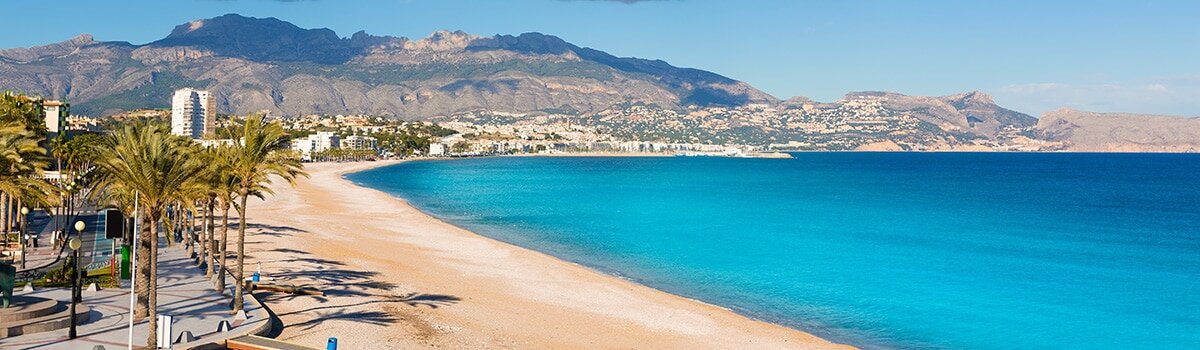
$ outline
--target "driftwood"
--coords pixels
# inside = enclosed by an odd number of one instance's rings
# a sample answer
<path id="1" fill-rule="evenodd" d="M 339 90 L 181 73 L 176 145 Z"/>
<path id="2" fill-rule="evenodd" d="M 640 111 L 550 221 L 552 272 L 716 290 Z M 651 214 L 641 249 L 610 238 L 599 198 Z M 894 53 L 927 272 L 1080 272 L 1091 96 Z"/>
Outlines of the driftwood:
<path id="1" fill-rule="evenodd" d="M 286 293 L 300 295 L 314 295 L 325 296 L 324 292 L 318 289 L 310 287 L 301 287 L 289 285 L 266 284 L 262 283 L 250 283 L 250 290 L 263 290 Z"/>

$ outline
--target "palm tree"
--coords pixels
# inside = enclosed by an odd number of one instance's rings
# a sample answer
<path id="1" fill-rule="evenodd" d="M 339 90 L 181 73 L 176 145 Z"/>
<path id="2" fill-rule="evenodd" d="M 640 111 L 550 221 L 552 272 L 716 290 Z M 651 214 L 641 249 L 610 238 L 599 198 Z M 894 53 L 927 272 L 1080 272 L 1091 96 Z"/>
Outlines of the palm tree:
<path id="1" fill-rule="evenodd" d="M 0 164 L 0 181 L 8 182 L 9 190 L 0 191 L 0 203 L 4 208 L 0 213 L 0 224 L 3 228 L 5 240 L 12 225 L 15 208 L 22 204 L 13 202 L 23 197 L 20 191 L 40 182 L 40 173 L 44 166 L 45 151 L 32 146 L 40 146 L 41 141 L 45 138 L 46 132 L 42 119 L 40 101 L 18 94 L 6 92 L 0 95 L 0 125 L 7 140 L 5 146 L 2 164 Z"/>
<path id="2" fill-rule="evenodd" d="M 214 231 L 210 230 L 210 244 L 208 262 L 208 275 L 212 277 L 215 272 L 214 287 L 218 290 L 224 289 L 227 266 L 229 211 L 233 205 L 241 182 L 232 174 L 231 163 L 234 150 L 232 146 L 221 146 L 205 150 L 203 159 L 205 159 L 208 165 L 204 175 L 205 182 L 209 197 L 210 222 L 215 221 L 215 211 L 219 210 L 221 214 L 220 237 L 220 246 L 218 246 Z M 211 266 L 217 260 L 220 270 L 214 270 Z"/>
<path id="3" fill-rule="evenodd" d="M 40 140 L 35 133 L 27 130 L 25 126 L 15 122 L 0 124 L 0 191 L 8 200 L 3 222 L 5 229 L 3 241 L 8 242 L 8 230 L 12 214 L 16 207 L 47 203 L 51 192 L 50 187 L 39 175 L 48 162 L 45 156 L 45 149 L 38 144 Z M 11 204 L 16 200 L 16 206 Z"/>
<path id="4" fill-rule="evenodd" d="M 261 116 L 249 116 L 241 129 L 240 143 L 234 143 L 230 160 L 230 172 L 238 181 L 237 195 L 240 205 L 236 206 L 239 216 L 238 248 L 236 278 L 234 300 L 234 311 L 243 310 L 243 284 L 244 278 L 246 213 L 248 196 L 270 194 L 270 189 L 266 187 L 272 176 L 278 176 L 292 185 L 297 176 L 308 176 L 302 170 L 302 164 L 287 151 L 286 144 L 288 139 L 287 135 L 278 123 L 266 123 Z"/>
<path id="5" fill-rule="evenodd" d="M 158 226 L 168 205 L 179 199 L 180 194 L 189 190 L 196 174 L 203 169 L 203 164 L 190 154 L 194 151 L 189 140 L 171 134 L 162 124 L 147 124 L 137 123 L 116 131 L 107 137 L 101 147 L 104 157 L 97 161 L 96 187 L 108 191 L 135 192 L 139 198 L 139 205 L 146 224 L 141 227 L 148 231 L 140 238 L 138 249 L 145 252 L 146 259 L 139 263 L 139 268 L 148 269 L 147 283 L 141 286 L 135 286 L 146 298 L 149 323 L 148 346 L 154 346 L 157 332 L 157 280 Z"/>

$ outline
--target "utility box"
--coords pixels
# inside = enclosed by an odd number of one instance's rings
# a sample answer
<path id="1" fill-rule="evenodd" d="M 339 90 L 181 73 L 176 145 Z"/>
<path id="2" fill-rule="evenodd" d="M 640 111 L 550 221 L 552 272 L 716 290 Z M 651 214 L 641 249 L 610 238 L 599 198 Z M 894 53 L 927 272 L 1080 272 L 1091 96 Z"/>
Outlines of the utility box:
<path id="1" fill-rule="evenodd" d="M 120 252 L 120 260 L 119 264 L 120 268 L 120 279 L 131 279 L 131 267 L 132 265 L 130 256 L 131 250 L 129 245 L 122 245 Z"/>
<path id="2" fill-rule="evenodd" d="M 0 297 L 2 297 L 2 308 L 8 308 L 11 304 L 15 283 L 16 267 L 6 263 L 0 263 Z"/>

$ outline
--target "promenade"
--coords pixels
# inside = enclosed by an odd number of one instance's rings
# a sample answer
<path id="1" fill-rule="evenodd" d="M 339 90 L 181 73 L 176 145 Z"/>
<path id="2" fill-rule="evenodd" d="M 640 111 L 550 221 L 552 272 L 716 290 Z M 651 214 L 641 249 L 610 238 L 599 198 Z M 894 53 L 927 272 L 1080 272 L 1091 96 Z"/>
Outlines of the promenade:
<path id="1" fill-rule="evenodd" d="M 82 265 L 106 265 L 113 255 L 113 240 L 104 238 L 104 217 L 96 212 L 94 207 L 87 206 L 70 218 L 60 221 L 41 210 L 34 211 L 30 216 L 29 224 L 30 230 L 37 245 L 27 247 L 25 252 L 27 261 L 25 268 L 20 268 L 20 259 L 12 259 L 19 271 L 30 270 L 44 270 L 55 266 L 62 261 L 58 258 L 63 247 L 54 242 L 55 231 L 63 229 L 62 224 L 70 234 L 77 234 L 72 227 L 75 221 L 81 221 L 85 223 L 85 229 L 82 236 L 83 243 L 82 260 Z"/>
<path id="2" fill-rule="evenodd" d="M 187 256 L 186 248 L 180 245 L 168 247 L 160 242 L 159 254 L 158 301 L 158 314 L 174 316 L 172 340 L 176 340 L 183 331 L 191 332 L 199 340 L 186 344 L 177 344 L 174 348 L 183 349 L 236 336 L 261 333 L 269 329 L 270 319 L 267 311 L 247 294 L 245 308 L 248 319 L 239 325 L 229 307 L 233 286 L 233 279 L 228 277 L 224 294 L 216 291 L 202 269 L 196 267 L 195 261 Z M 0 349 L 91 349 L 96 345 L 102 345 L 107 349 L 125 349 L 129 338 L 128 332 L 130 304 L 128 287 L 91 292 L 83 291 L 83 304 L 91 308 L 90 321 L 78 327 L 78 338 L 71 340 L 67 338 L 67 329 L 19 336 L 0 340 Z M 60 300 L 69 300 L 70 290 L 61 288 L 38 290 L 31 293 L 23 292 L 19 286 L 14 294 L 45 297 Z M 148 323 L 144 320 L 135 324 L 133 338 L 133 348 L 145 347 L 148 333 Z M 229 332 L 217 332 L 220 321 L 226 321 L 235 326 Z"/>

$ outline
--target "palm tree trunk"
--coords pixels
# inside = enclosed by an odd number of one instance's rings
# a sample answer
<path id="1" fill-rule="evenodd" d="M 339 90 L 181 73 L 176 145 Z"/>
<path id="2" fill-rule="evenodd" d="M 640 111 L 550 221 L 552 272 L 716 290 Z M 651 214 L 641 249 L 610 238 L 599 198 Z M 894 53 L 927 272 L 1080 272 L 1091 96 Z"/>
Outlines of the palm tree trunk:
<path id="1" fill-rule="evenodd" d="M 228 235 L 229 203 L 222 203 L 223 216 L 221 230 L 221 247 L 219 255 L 220 263 L 220 269 L 217 273 L 216 289 L 224 291 L 225 279 L 227 268 Z"/>
<path id="2" fill-rule="evenodd" d="M 203 210 L 199 208 L 197 211 L 193 211 L 193 215 L 191 223 L 191 227 L 195 232 L 196 223 L 196 219 L 200 219 L 200 230 L 197 244 L 199 249 L 197 261 L 202 262 L 202 266 L 207 265 L 207 249 L 208 245 L 207 234 L 204 225 L 206 219 L 206 215 L 202 214 Z M 201 202 L 202 206 L 205 202 Z"/>
<path id="3" fill-rule="evenodd" d="M 11 225 L 10 224 L 10 213 L 12 209 L 12 203 L 11 198 L 8 193 L 0 193 L 1 197 L 0 198 L 0 204 L 3 204 L 4 210 L 0 212 L 0 222 L 3 226 L 4 242 L 7 243 L 8 235 Z"/>
<path id="4" fill-rule="evenodd" d="M 217 248 L 216 244 L 215 233 L 213 229 L 213 223 L 215 215 L 213 199 L 210 198 L 207 203 L 206 215 L 204 219 L 204 224 L 207 235 L 206 245 L 208 245 L 206 260 L 206 277 L 211 278 L 214 271 L 213 265 L 215 253 Z"/>
<path id="5" fill-rule="evenodd" d="M 8 203 L 8 194 L 4 192 L 0 192 L 0 204 L 3 208 L 3 210 L 0 210 L 0 225 L 3 225 L 3 241 L 6 249 L 7 248 L 8 238 L 8 218 L 11 207 Z"/>
<path id="6" fill-rule="evenodd" d="M 238 209 L 239 217 L 239 230 L 238 234 L 239 240 L 238 245 L 237 268 L 234 301 L 234 312 L 242 310 L 244 301 L 243 296 L 243 286 L 245 278 L 244 272 L 245 254 L 245 238 L 246 218 L 248 190 L 244 187 L 240 194 L 240 200 L 241 204 Z"/>
<path id="7" fill-rule="evenodd" d="M 142 220 L 139 224 L 140 236 L 134 249 L 138 249 L 136 262 L 138 278 L 134 287 L 137 292 L 137 301 L 134 313 L 135 319 L 140 319 L 148 316 L 148 310 L 149 290 L 150 286 L 149 281 L 151 275 L 150 264 L 150 243 L 151 234 L 150 225 L 143 215 Z"/>
<path id="8" fill-rule="evenodd" d="M 148 331 L 147 346 L 151 348 L 156 347 L 157 319 L 157 258 L 158 251 L 157 244 L 157 238 L 158 230 L 157 226 L 158 220 L 152 217 L 150 228 L 150 245 L 149 260 L 150 270 L 148 304 Z"/>
<path id="9" fill-rule="evenodd" d="M 164 235 L 166 242 L 167 247 L 171 247 L 173 245 L 173 241 L 171 232 L 173 231 L 173 223 L 171 219 L 171 210 L 169 206 L 164 211 L 161 219 L 163 227 Z"/>
<path id="10" fill-rule="evenodd" d="M 191 209 L 183 209 L 180 214 L 179 218 L 180 232 L 183 236 L 183 243 L 186 247 L 190 258 L 195 251 L 194 241 L 192 235 L 195 232 L 192 230 L 194 222 L 191 218 Z"/>
<path id="11" fill-rule="evenodd" d="M 14 226 L 18 225 L 23 224 L 22 219 L 24 217 L 19 217 L 16 215 L 21 215 L 19 208 L 22 208 L 24 204 L 22 198 L 18 197 L 14 209 L 16 209 L 13 214 Z M 18 232 L 17 238 L 16 240 L 20 246 L 25 244 L 24 235 L 20 234 L 26 230 L 26 227 L 21 226 Z"/>

